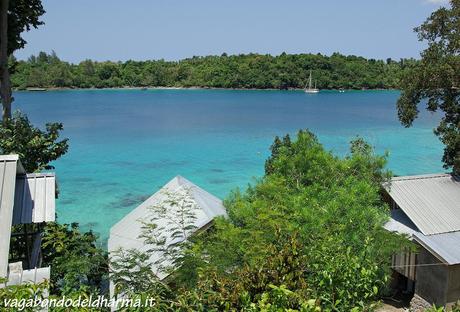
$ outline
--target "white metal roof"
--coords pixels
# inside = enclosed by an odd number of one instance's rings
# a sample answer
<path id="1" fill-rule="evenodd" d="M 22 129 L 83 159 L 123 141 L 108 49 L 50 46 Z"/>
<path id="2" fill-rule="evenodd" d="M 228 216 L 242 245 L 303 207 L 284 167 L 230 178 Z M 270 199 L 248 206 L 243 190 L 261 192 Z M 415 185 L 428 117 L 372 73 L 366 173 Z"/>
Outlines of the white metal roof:
<path id="1" fill-rule="evenodd" d="M 43 174 L 30 174 L 17 177 L 16 182 L 16 188 L 13 213 L 13 224 L 39 223 L 44 222 L 50 222 L 55 221 L 55 199 L 56 195 L 55 190 L 56 181 L 54 173 L 45 173 Z"/>
<path id="2" fill-rule="evenodd" d="M 196 204 L 198 209 L 195 212 L 196 219 L 194 224 L 197 230 L 201 229 L 207 225 L 217 216 L 222 216 L 226 215 L 226 211 L 221 200 L 213 195 L 205 191 L 181 176 L 176 176 L 161 189 L 128 214 L 120 221 L 111 228 L 108 243 L 108 249 L 110 253 L 119 249 L 136 249 L 144 252 L 147 248 L 144 244 L 144 240 L 139 238 L 142 231 L 142 220 L 147 220 L 152 214 L 150 207 L 161 204 L 166 198 L 165 192 L 180 194 L 187 193 Z M 158 270 L 159 269 L 152 265 L 152 270 L 159 278 L 163 279 L 167 276 Z M 156 253 L 151 255 L 150 259 L 152 263 L 164 256 L 160 253 Z M 169 223 L 165 220 L 161 219 L 156 221 L 156 225 L 167 227 Z M 166 244 L 170 245 L 178 242 L 168 238 Z M 165 207 L 168 209 L 175 209 L 171 207 Z"/>
<path id="3" fill-rule="evenodd" d="M 50 221 L 54 221 L 55 217 L 55 178 L 54 174 L 34 174 L 26 175 L 23 167 L 19 159 L 18 155 L 0 155 L 0 277 L 6 277 L 8 270 L 8 258 L 12 225 L 22 223 L 26 223 Z"/>
<path id="4" fill-rule="evenodd" d="M 424 235 L 430 235 L 451 232 L 460 231 L 460 179 L 450 174 L 436 174 L 432 175 L 428 175 L 397 177 L 392 179 L 390 184 L 385 187 L 392 198 L 397 204 Z"/>
<path id="5" fill-rule="evenodd" d="M 22 166 L 18 166 L 19 159 L 17 155 L 0 155 L 0 277 L 6 277 L 8 269 L 8 258 L 10 241 L 12 221 L 14 197 L 16 174 L 20 171 Z"/>

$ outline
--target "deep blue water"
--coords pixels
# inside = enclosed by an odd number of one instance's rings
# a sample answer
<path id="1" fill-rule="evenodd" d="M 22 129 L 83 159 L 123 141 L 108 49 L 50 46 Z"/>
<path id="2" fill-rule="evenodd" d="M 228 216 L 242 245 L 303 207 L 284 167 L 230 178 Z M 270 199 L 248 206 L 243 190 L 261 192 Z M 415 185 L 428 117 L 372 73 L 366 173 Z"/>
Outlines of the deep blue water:
<path id="1" fill-rule="evenodd" d="M 398 175 L 429 173 L 443 171 L 441 162 L 442 146 L 432 131 L 440 116 L 423 112 L 412 128 L 406 129 L 397 120 L 395 104 L 399 95 L 398 91 L 376 91 L 324 92 L 311 96 L 300 91 L 174 90 L 80 90 L 76 91 L 16 92 L 14 106 L 27 113 L 34 124 L 41 125 L 48 121 L 64 122 L 66 137 L 70 138 L 70 149 L 67 155 L 55 163 L 60 191 L 57 210 L 59 222 L 78 222 L 86 229 L 92 228 L 105 239 L 111 226 L 178 173 L 223 199 L 235 187 L 244 187 L 256 177 L 262 175 L 264 162 L 268 155 L 268 149 L 275 135 L 292 134 L 301 128 L 308 128 L 316 133 L 326 147 L 341 155 L 347 153 L 349 140 L 358 135 L 364 136 L 379 152 L 390 151 L 389 168 Z"/>

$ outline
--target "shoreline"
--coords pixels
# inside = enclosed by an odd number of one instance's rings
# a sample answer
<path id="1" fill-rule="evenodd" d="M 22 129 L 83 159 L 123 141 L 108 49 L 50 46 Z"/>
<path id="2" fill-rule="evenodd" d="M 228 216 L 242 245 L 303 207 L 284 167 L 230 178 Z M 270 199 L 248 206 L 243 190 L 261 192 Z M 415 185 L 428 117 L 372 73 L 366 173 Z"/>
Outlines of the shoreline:
<path id="1" fill-rule="evenodd" d="M 56 87 L 42 88 L 42 87 L 22 89 L 13 89 L 14 92 L 22 91 L 31 92 L 61 91 L 76 90 L 147 90 L 213 90 L 220 90 L 243 91 L 303 91 L 303 88 L 289 88 L 285 89 L 273 88 L 234 88 L 212 87 L 201 87 L 197 86 L 187 87 L 171 87 L 157 86 L 135 87 L 123 86 L 125 87 L 108 87 L 100 88 L 92 87 L 88 88 L 60 87 Z M 348 91 L 346 92 L 355 91 L 399 91 L 399 89 L 393 88 L 380 88 L 366 89 L 322 89 L 319 91 Z"/>

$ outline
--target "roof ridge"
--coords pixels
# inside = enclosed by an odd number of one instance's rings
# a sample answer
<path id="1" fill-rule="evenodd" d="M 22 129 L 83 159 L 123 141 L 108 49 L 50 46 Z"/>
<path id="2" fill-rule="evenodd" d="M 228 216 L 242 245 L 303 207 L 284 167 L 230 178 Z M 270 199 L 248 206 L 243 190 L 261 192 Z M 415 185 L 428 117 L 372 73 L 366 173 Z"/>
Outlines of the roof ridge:
<path id="1" fill-rule="evenodd" d="M 394 181 L 404 181 L 413 180 L 430 179 L 448 177 L 456 177 L 456 176 L 450 173 L 439 173 L 435 174 L 430 174 L 418 175 L 404 176 L 392 177 L 391 180 Z"/>
<path id="2" fill-rule="evenodd" d="M 196 190 L 212 197 L 220 201 L 222 201 L 222 199 L 221 199 L 215 195 L 191 181 L 184 177 L 180 175 L 177 175 L 173 180 L 177 178 L 180 186 L 184 186 L 184 184 L 188 184 L 187 187 L 192 187 L 196 189 Z"/>
<path id="3" fill-rule="evenodd" d="M 18 161 L 19 159 L 19 155 L 17 154 L 2 154 L 4 155 L 0 155 L 0 161 Z"/>

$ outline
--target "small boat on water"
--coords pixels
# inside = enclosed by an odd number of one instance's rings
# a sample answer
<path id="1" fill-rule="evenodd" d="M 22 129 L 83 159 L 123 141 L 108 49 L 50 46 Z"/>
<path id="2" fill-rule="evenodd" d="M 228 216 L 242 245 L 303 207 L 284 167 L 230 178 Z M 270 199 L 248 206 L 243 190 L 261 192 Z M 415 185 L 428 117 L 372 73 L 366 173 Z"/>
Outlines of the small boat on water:
<path id="1" fill-rule="evenodd" d="M 319 93 L 320 90 L 316 88 L 316 80 L 313 88 L 312 85 L 312 73 L 310 69 L 309 81 L 308 82 L 308 87 L 306 84 L 304 92 L 307 93 Z"/>
<path id="2" fill-rule="evenodd" d="M 340 88 L 339 91 L 339 93 L 343 93 L 346 91 L 342 88 Z"/>
<path id="3" fill-rule="evenodd" d="M 39 91 L 44 92 L 42 91 L 47 91 L 47 89 L 45 88 L 32 87 L 25 89 L 28 91 Z"/>

